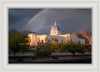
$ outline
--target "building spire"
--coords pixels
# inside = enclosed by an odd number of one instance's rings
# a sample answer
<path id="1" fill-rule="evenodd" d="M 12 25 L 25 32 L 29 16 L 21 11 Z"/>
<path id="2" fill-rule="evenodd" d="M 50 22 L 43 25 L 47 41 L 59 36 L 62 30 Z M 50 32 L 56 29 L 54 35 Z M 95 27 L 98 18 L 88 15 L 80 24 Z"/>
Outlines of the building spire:
<path id="1" fill-rule="evenodd" d="M 55 26 L 56 24 L 56 19 L 55 21 Z"/>

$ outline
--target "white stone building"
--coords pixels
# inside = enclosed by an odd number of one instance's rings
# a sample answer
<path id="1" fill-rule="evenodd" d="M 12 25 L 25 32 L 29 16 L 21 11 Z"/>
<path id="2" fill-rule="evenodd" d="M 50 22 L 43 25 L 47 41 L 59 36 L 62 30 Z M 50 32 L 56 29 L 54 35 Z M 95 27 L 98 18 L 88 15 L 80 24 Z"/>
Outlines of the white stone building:
<path id="1" fill-rule="evenodd" d="M 74 37 L 74 35 L 67 33 L 69 34 L 61 34 L 61 32 L 59 28 L 56 23 L 56 20 L 55 23 L 52 27 L 50 33 L 50 35 L 45 35 L 47 34 L 40 35 L 31 33 L 27 36 L 30 38 L 30 46 L 37 46 L 39 42 L 40 43 L 43 43 L 56 41 L 60 43 L 65 43 L 68 41 L 66 40 L 71 40 L 77 43 L 85 44 L 85 39 L 77 38 Z"/>

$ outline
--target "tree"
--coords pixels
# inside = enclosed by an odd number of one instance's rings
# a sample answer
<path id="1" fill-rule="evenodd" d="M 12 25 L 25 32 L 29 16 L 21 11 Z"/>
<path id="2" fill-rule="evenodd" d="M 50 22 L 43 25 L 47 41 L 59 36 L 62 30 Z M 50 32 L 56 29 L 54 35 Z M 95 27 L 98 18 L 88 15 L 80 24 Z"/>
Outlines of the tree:
<path id="1" fill-rule="evenodd" d="M 51 50 L 51 44 L 49 43 L 45 43 L 44 46 L 44 50 L 46 50 L 50 52 Z"/>
<path id="2" fill-rule="evenodd" d="M 20 45 L 20 51 L 23 53 L 30 51 L 29 46 L 30 45 Z"/>
<path id="3" fill-rule="evenodd" d="M 14 57 L 15 59 L 15 53 L 19 51 L 21 48 L 21 44 L 24 44 L 29 41 L 25 39 L 27 37 L 22 34 L 17 32 L 15 33 L 13 33 L 9 34 L 9 49 L 12 53 L 13 51 Z"/>
<path id="4" fill-rule="evenodd" d="M 45 37 L 45 42 L 47 42 L 47 37 Z"/>
<path id="5" fill-rule="evenodd" d="M 74 46 L 71 47 L 67 50 L 74 55 L 75 55 L 76 51 L 76 47 L 75 49 Z M 71 45 L 70 44 L 70 46 L 71 46 Z"/>
<path id="6" fill-rule="evenodd" d="M 65 43 L 65 45 L 64 43 L 60 49 L 60 52 L 69 52 L 73 54 L 74 56 L 76 52 L 83 54 L 85 53 L 85 51 L 82 45 L 80 44 L 72 44 L 74 43 L 70 44 Z"/>
<path id="7" fill-rule="evenodd" d="M 39 51 L 35 52 L 35 55 L 38 57 L 43 57 L 41 58 L 46 57 L 50 57 L 51 53 L 51 52 L 45 50 L 43 51 Z"/>
<path id="8" fill-rule="evenodd" d="M 59 48 L 60 47 L 60 43 L 59 43 L 56 41 L 55 40 L 52 44 L 55 48 Z"/>
<path id="9" fill-rule="evenodd" d="M 52 44 L 52 46 L 54 49 L 54 51 L 59 51 L 60 47 L 61 49 L 61 44 L 56 41 L 55 40 Z"/>
<path id="10" fill-rule="evenodd" d="M 77 43 L 71 40 L 67 40 L 67 44 L 75 44 Z"/>
<path id="11" fill-rule="evenodd" d="M 60 52 L 69 52 L 73 54 L 74 56 L 77 51 L 76 50 L 76 46 L 77 48 L 76 44 L 63 44 L 61 48 L 60 47 Z"/>
<path id="12" fill-rule="evenodd" d="M 83 54 L 85 53 L 85 50 L 83 48 L 79 48 L 77 52 Z"/>
<path id="13" fill-rule="evenodd" d="M 59 49 L 61 53 L 62 52 L 68 52 L 69 45 L 67 44 L 63 44 L 61 48 Z"/>
<path id="14" fill-rule="evenodd" d="M 82 44 L 83 49 L 86 51 L 91 52 L 91 44 Z"/>
<path id="15" fill-rule="evenodd" d="M 41 51 L 45 50 L 51 52 L 49 51 L 54 51 L 54 45 L 53 47 L 51 43 L 45 43 L 43 44 L 39 44 L 37 47 L 37 51 Z"/>
<path id="16" fill-rule="evenodd" d="M 79 53 L 84 54 L 85 52 L 85 51 L 81 44 L 77 44 L 76 51 Z"/>
<path id="17" fill-rule="evenodd" d="M 53 42 L 53 40 L 55 39 L 51 38 L 51 42 Z"/>

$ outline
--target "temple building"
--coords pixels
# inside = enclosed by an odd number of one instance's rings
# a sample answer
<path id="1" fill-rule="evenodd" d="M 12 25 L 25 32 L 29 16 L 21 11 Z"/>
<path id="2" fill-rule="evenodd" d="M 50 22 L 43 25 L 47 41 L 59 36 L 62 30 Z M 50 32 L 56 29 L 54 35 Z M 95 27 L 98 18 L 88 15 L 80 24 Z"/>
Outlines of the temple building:
<path id="1" fill-rule="evenodd" d="M 30 40 L 29 39 L 30 43 L 29 41 L 30 46 L 36 46 L 40 43 L 43 43 L 56 41 L 60 43 L 66 43 L 68 39 L 69 40 L 70 40 L 77 43 L 84 44 L 85 44 L 85 39 L 77 38 L 74 37 L 74 35 L 67 33 L 69 34 L 61 34 L 60 28 L 57 26 L 56 21 L 55 22 L 51 29 L 50 34 L 51 35 L 45 35 L 47 34 L 40 35 L 32 33 L 28 34 L 28 36 Z"/>

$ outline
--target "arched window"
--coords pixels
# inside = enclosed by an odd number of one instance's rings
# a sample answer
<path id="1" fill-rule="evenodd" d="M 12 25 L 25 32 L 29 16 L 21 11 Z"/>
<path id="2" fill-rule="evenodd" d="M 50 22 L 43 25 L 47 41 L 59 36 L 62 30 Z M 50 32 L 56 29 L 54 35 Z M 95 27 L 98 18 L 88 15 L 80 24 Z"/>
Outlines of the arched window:
<path id="1" fill-rule="evenodd" d="M 62 43 L 63 45 L 63 41 L 62 39 Z"/>
<path id="2" fill-rule="evenodd" d="M 58 39 L 55 40 L 58 42 Z"/>
<path id="3" fill-rule="evenodd" d="M 47 42 L 47 37 L 45 37 L 45 42 Z"/>
<path id="4" fill-rule="evenodd" d="M 39 36 L 37 40 L 38 40 L 39 43 L 40 41 L 40 37 Z"/>
<path id="5" fill-rule="evenodd" d="M 43 43 L 43 39 L 41 42 Z"/>
<path id="6" fill-rule="evenodd" d="M 50 42 L 50 39 L 48 39 L 48 42 Z"/>

